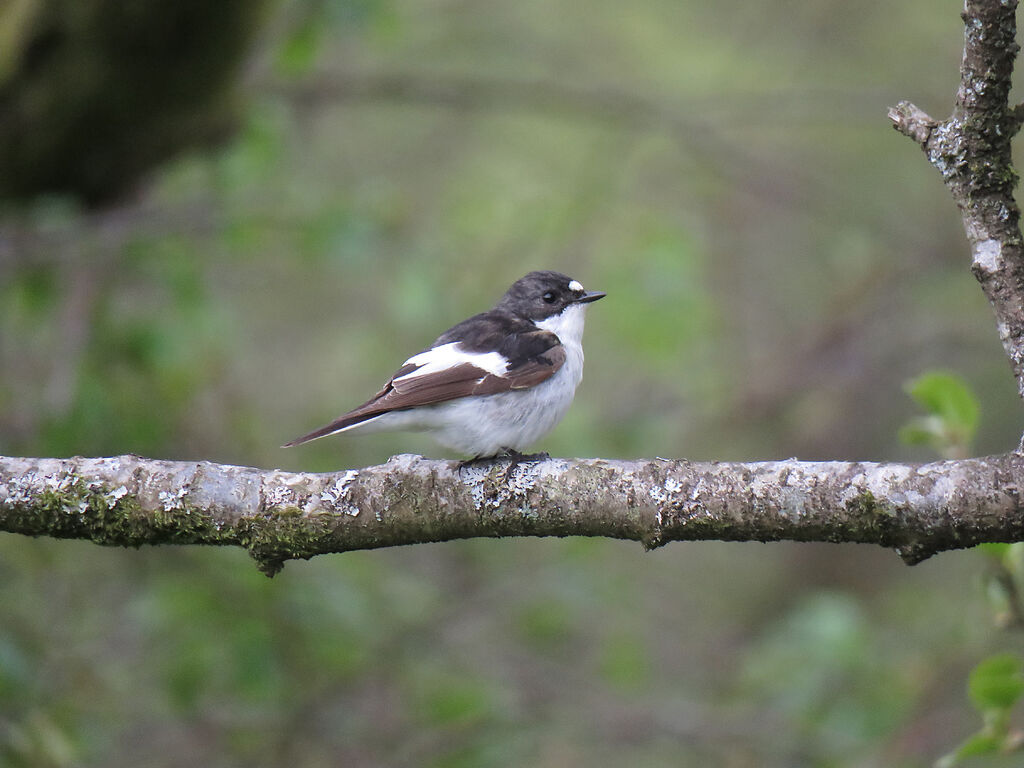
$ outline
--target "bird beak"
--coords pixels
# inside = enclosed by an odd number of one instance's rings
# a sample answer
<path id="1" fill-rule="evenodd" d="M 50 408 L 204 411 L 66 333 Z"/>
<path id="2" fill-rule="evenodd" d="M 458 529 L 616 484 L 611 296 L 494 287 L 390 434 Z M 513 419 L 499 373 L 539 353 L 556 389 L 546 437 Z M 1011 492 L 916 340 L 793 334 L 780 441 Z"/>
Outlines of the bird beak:
<path id="1" fill-rule="evenodd" d="M 576 303 L 588 303 L 593 302 L 605 297 L 606 293 L 594 291 L 590 291 L 585 293 L 581 298 L 576 299 Z"/>

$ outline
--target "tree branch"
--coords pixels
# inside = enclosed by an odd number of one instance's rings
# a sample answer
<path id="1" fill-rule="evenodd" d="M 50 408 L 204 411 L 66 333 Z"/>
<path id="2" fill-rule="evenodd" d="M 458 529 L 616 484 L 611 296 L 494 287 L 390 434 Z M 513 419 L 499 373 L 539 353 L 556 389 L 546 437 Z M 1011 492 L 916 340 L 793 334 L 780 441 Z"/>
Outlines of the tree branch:
<path id="1" fill-rule="evenodd" d="M 1018 489 L 1024 484 L 1024 455 L 1010 455 L 920 465 L 838 462 L 693 463 L 679 460 L 625 461 L 555 459 L 513 466 L 505 462 L 469 466 L 408 455 L 396 456 L 383 465 L 329 474 L 292 473 L 198 462 L 171 462 L 137 457 L 50 459 L 0 458 L 0 530 L 34 536 L 83 539 L 106 545 L 185 544 L 234 545 L 247 549 L 263 572 L 273 576 L 286 560 L 336 552 L 475 537 L 588 535 L 634 540 L 649 548 L 684 540 L 864 542 L 894 548 L 911 564 L 938 552 L 983 542 L 1024 539 L 1024 509 Z"/>
<path id="2" fill-rule="evenodd" d="M 903 102 L 888 111 L 895 128 L 921 146 L 930 161 L 942 174 L 944 183 L 958 205 L 973 256 L 973 270 L 995 313 L 999 335 L 1018 383 L 1018 390 L 1024 397 L 1024 251 L 1019 223 L 1020 211 L 1012 194 L 1018 178 L 1012 166 L 1011 139 L 1021 127 L 1021 107 L 1008 104 L 1014 63 L 1019 48 L 1015 40 L 1017 0 L 966 0 L 964 12 L 965 40 L 960 82 L 952 115 L 944 121 L 936 121 L 912 103 Z"/>

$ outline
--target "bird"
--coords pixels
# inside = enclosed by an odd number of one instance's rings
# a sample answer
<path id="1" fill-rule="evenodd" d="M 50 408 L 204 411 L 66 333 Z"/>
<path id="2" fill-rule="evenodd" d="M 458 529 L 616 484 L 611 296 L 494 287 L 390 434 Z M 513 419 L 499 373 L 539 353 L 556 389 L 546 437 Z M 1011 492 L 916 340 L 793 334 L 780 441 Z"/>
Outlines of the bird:
<path id="1" fill-rule="evenodd" d="M 566 414 L 582 377 L 584 358 L 582 340 L 587 305 L 606 296 L 602 291 L 587 291 L 579 281 L 555 271 L 532 271 L 512 284 L 493 308 L 462 321 L 441 334 L 430 346 L 407 359 L 373 397 L 326 425 L 287 443 L 283 447 L 299 445 L 322 437 L 350 431 L 406 430 L 427 432 L 442 445 L 477 460 L 506 456 L 518 460 L 531 458 L 523 452 L 552 430 Z"/>

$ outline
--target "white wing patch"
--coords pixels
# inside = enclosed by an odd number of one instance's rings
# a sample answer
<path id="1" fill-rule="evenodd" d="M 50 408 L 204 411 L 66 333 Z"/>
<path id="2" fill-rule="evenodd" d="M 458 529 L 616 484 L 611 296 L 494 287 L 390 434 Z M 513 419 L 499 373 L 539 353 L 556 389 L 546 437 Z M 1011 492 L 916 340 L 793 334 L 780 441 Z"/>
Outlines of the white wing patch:
<path id="1" fill-rule="evenodd" d="M 405 364 L 417 365 L 421 367 L 401 377 L 396 378 L 395 382 L 439 372 L 464 363 L 469 363 L 489 373 L 500 376 L 507 372 L 508 362 L 499 352 L 478 353 L 468 352 L 459 348 L 459 342 L 452 342 L 422 352 L 408 359 Z"/>
<path id="2" fill-rule="evenodd" d="M 569 283 L 568 287 L 571 291 L 576 292 L 580 292 L 584 290 L 583 286 L 578 280 L 573 280 Z"/>

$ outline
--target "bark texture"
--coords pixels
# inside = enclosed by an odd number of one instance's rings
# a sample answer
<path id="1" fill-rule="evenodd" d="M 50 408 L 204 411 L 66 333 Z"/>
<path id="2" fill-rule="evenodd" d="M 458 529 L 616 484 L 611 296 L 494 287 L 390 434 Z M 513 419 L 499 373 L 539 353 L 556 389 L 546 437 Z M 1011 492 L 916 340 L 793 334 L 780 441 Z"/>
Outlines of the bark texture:
<path id="1" fill-rule="evenodd" d="M 685 540 L 864 542 L 894 548 L 911 564 L 940 551 L 986 542 L 1024 539 L 1024 511 L 1018 490 L 1024 483 L 1024 455 L 1011 455 L 918 465 L 840 462 L 693 463 L 679 460 L 627 461 L 553 459 L 516 465 L 504 461 L 468 466 L 403 454 L 383 465 L 329 474 L 292 473 L 199 462 L 171 462 L 135 457 L 50 459 L 0 458 L 0 530 L 34 536 L 87 539 L 105 545 L 188 544 L 235 545 L 246 548 L 263 571 L 273 576 L 286 560 L 327 553 L 474 537 L 591 535 L 640 541 L 648 548 Z"/>
<path id="2" fill-rule="evenodd" d="M 939 122 L 910 102 L 902 102 L 888 112 L 895 128 L 921 146 L 933 166 L 941 172 L 945 184 L 959 208 L 973 257 L 972 269 L 995 312 L 998 332 L 1018 384 L 1018 390 L 1024 397 L 1024 251 L 1019 224 L 1020 212 L 1013 195 L 1018 177 L 1012 165 L 1011 140 L 1021 126 L 1021 108 L 1010 108 L 1009 99 L 1014 63 L 1019 47 L 1015 41 L 1017 0 L 966 0 L 964 9 L 965 37 L 960 83 L 951 116 Z"/>

